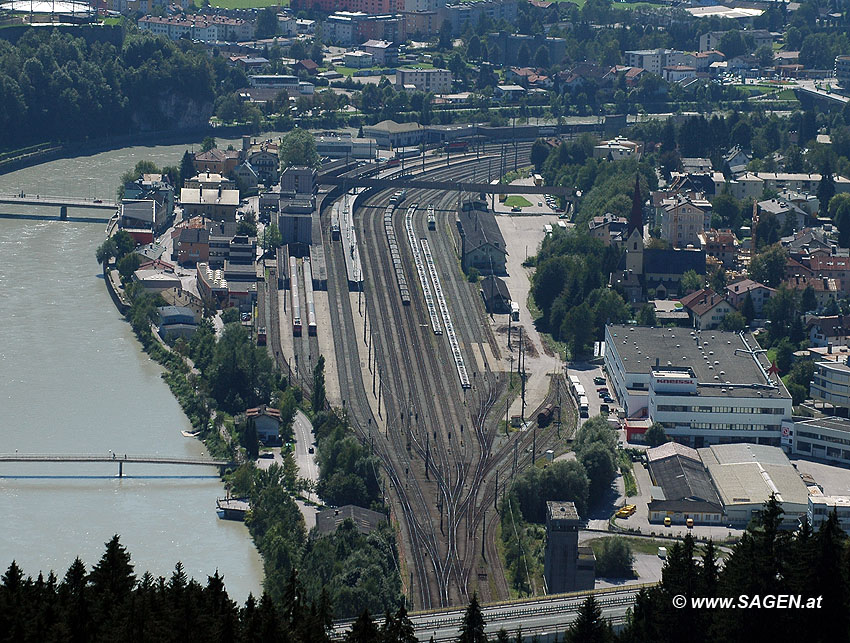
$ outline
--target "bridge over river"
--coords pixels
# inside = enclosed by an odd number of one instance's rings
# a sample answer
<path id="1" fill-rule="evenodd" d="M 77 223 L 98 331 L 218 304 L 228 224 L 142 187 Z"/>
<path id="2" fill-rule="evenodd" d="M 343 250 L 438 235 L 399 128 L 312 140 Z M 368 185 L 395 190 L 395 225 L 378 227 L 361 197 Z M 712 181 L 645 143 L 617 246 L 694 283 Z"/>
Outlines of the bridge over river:
<path id="1" fill-rule="evenodd" d="M 68 209 L 80 209 L 97 212 L 106 211 L 113 213 L 117 211 L 118 203 L 94 198 L 79 198 L 53 195 L 29 194 L 22 191 L 14 194 L 6 193 L 0 193 L 0 204 L 22 206 L 54 207 L 59 208 L 59 215 L 58 219 L 64 221 L 69 220 L 80 222 L 107 223 L 109 218 L 91 216 L 81 217 L 68 217 Z M 3 217 L 14 218 L 23 218 L 44 219 L 49 217 L 27 214 L 4 214 Z"/>
<path id="2" fill-rule="evenodd" d="M 172 457 L 153 455 L 103 454 L 8 454 L 0 454 L 0 464 L 7 463 L 118 463 L 118 477 L 124 477 L 124 465 L 133 463 L 138 464 L 173 465 L 218 467 L 220 472 L 233 465 L 232 461 L 209 458 Z"/>

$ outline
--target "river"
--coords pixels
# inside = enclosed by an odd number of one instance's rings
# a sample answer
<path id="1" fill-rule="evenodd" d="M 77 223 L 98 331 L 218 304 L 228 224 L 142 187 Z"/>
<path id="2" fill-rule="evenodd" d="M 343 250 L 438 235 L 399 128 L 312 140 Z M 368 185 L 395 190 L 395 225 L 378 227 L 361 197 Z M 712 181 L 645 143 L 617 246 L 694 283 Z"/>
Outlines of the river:
<path id="1" fill-rule="evenodd" d="M 180 435 L 191 427 L 160 375 L 162 369 L 148 358 L 107 294 L 94 253 L 104 237 L 104 224 L 0 218 L 0 288 L 3 298 L 0 332 L 0 452 L 43 453 L 151 454 L 198 457 L 208 455 L 201 442 Z M 0 572 L 14 559 L 30 576 L 53 569 L 61 577 L 78 554 L 90 567 L 100 559 L 106 541 L 117 533 L 130 552 L 138 575 L 146 571 L 167 577 L 180 560 L 187 574 L 202 583 L 217 570 L 223 575 L 230 597 L 240 603 L 261 591 L 262 563 L 245 525 L 217 518 L 214 501 L 224 490 L 213 468 L 126 464 L 124 479 L 116 479 L 117 467 L 111 464 L 0 464 L 0 512 L 6 523 L 0 545 Z M 144 158 L 161 165 L 178 165 L 186 145 L 132 147 L 71 159 L 62 159 L 0 176 L 0 191 L 113 199 L 120 175 Z M 58 210 L 0 206 L 0 214 L 18 213 L 57 216 Z M 86 215 L 85 211 L 70 210 L 71 216 Z"/>

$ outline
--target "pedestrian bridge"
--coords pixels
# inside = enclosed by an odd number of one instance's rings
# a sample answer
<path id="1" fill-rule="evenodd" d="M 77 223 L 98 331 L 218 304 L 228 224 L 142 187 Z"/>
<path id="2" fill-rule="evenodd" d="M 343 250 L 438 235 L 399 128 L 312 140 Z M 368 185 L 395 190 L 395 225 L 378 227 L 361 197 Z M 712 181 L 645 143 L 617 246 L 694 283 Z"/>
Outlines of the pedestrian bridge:
<path id="1" fill-rule="evenodd" d="M 232 461 L 209 458 L 197 458 L 175 457 L 152 455 L 133 455 L 112 453 L 102 454 L 37 454 L 8 453 L 0 455 L 0 464 L 5 463 L 116 463 L 118 467 L 118 477 L 124 477 L 124 464 L 144 464 L 218 467 L 221 473 L 225 468 L 233 465 Z"/>
<path id="2" fill-rule="evenodd" d="M 339 185 L 347 189 L 358 187 L 386 189 L 413 189 L 442 190 L 452 192 L 460 191 L 464 192 L 498 194 L 549 194 L 571 198 L 573 189 L 565 186 L 547 186 L 503 184 L 402 178 L 372 178 L 323 175 L 319 177 L 318 184 Z"/>

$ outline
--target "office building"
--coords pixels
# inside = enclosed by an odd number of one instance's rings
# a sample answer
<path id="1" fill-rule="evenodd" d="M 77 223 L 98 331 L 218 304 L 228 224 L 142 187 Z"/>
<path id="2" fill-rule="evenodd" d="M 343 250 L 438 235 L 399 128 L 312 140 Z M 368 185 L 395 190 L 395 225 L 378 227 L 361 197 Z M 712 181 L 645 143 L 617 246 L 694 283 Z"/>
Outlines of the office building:
<path id="1" fill-rule="evenodd" d="M 605 365 L 615 393 L 627 416 L 661 423 L 670 438 L 698 449 L 709 444 L 745 442 L 779 446 L 782 420 L 791 418 L 791 397 L 781 380 L 769 371 L 770 365 L 753 336 L 721 331 L 698 331 L 679 328 L 655 328 L 624 325 L 607 325 L 605 333 Z"/>

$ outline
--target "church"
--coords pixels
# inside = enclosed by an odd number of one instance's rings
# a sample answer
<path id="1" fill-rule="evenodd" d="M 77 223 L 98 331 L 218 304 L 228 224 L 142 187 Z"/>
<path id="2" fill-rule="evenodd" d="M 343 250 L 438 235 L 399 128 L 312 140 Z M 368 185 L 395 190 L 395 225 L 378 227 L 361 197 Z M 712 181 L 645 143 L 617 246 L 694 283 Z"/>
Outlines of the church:
<path id="1" fill-rule="evenodd" d="M 637 303 L 652 299 L 664 299 L 678 295 L 682 276 L 691 269 L 700 275 L 705 275 L 706 271 L 705 251 L 701 249 L 646 248 L 644 243 L 643 206 L 638 175 L 636 181 L 626 234 L 625 253 L 616 271 L 612 273 L 610 285 L 614 288 L 630 303 Z"/>

